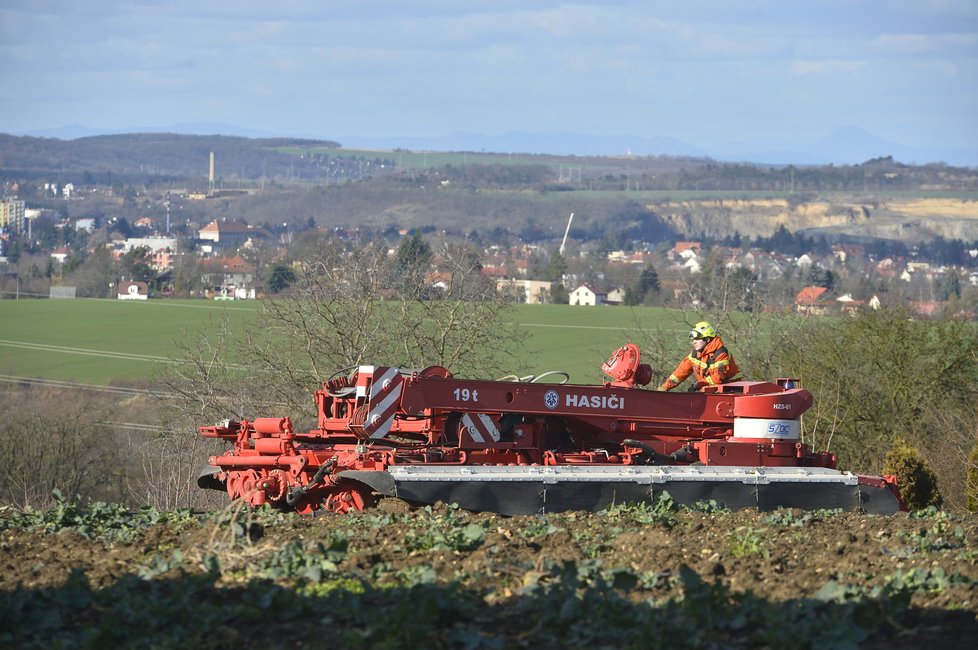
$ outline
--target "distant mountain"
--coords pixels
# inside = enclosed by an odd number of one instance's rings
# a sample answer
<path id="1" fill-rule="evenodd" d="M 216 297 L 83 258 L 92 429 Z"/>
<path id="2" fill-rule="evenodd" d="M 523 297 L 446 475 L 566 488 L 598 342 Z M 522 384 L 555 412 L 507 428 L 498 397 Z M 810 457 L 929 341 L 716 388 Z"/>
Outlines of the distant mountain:
<path id="1" fill-rule="evenodd" d="M 922 164 L 942 162 L 952 165 L 978 167 L 978 150 L 958 149 L 943 149 L 935 147 L 918 147 L 900 144 L 885 140 L 861 128 L 849 126 L 838 129 L 825 137 L 814 142 L 799 142 L 790 149 L 763 148 L 743 141 L 715 146 L 710 148 L 717 160 L 751 162 L 761 164 L 795 164 L 799 165 L 844 164 L 859 164 L 875 158 L 891 156 L 896 160 L 908 164 Z"/>
<path id="2" fill-rule="evenodd" d="M 193 135 L 221 135 L 254 138 L 267 138 L 290 137 L 270 131 L 243 127 L 213 122 L 195 122 L 191 123 L 180 123 L 156 129 L 148 130 L 144 132 L 166 132 Z M 326 138 L 316 138 L 325 140 Z"/>
<path id="3" fill-rule="evenodd" d="M 815 143 L 812 148 L 817 153 L 823 156 L 830 155 L 846 161 L 860 162 L 881 156 L 892 155 L 895 150 L 903 148 L 898 144 L 885 140 L 857 127 L 848 126 L 838 129 Z"/>
<path id="4" fill-rule="evenodd" d="M 59 127 L 33 130 L 13 133 L 13 135 L 37 137 L 40 138 L 54 138 L 64 140 L 68 140 L 85 137 L 108 134 L 110 132 L 73 123 Z"/>
<path id="5" fill-rule="evenodd" d="M 656 155 L 702 157 L 706 155 L 704 151 L 679 139 L 666 137 L 645 137 L 622 135 L 593 135 L 569 133 L 541 133 L 511 132 L 497 135 L 458 132 L 446 135 L 429 137 L 378 137 L 344 136 L 337 138 L 346 148 L 400 148 L 416 150 L 449 151 L 483 151 L 497 153 L 512 153 L 593 156 Z"/>
<path id="6" fill-rule="evenodd" d="M 191 123 L 179 123 L 166 126 L 137 126 L 119 129 L 100 129 L 77 124 L 71 124 L 56 128 L 40 129 L 17 133 L 18 135 L 69 140 L 85 137 L 104 135 L 118 135 L 134 133 L 172 133 L 186 135 L 220 135 L 253 138 L 270 138 L 281 137 L 281 135 L 270 131 L 251 129 L 223 123 L 211 122 L 195 122 Z"/>

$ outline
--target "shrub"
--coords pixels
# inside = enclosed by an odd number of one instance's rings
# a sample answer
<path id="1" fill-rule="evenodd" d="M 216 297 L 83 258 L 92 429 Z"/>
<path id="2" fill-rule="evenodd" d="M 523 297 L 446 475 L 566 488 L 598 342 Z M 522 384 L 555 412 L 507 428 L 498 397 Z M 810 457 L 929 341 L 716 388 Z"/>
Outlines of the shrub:
<path id="1" fill-rule="evenodd" d="M 44 507 L 52 504 L 51 494 L 55 489 L 69 498 L 81 495 L 94 499 L 113 501 L 121 498 L 123 490 L 120 474 L 128 465 L 121 454 L 119 435 L 102 422 L 112 420 L 112 402 L 101 396 L 59 389 L 17 387 L 0 392 L 0 487 L 0 503 L 23 507 Z"/>
<path id="2" fill-rule="evenodd" d="M 978 512 L 978 441 L 977 439 L 968 457 L 966 487 L 966 507 L 969 512 Z"/>
<path id="3" fill-rule="evenodd" d="M 900 492 L 905 505 L 912 511 L 918 510 L 931 506 L 940 507 L 943 501 L 938 489 L 936 476 L 930 466 L 920 455 L 916 448 L 912 446 L 903 439 L 898 439 L 886 455 L 883 467 L 883 473 L 897 476 Z"/>
<path id="4" fill-rule="evenodd" d="M 965 455 L 974 443 L 975 401 L 974 386 L 978 385 L 978 330 L 973 323 L 958 319 L 921 320 L 900 307 L 865 312 L 853 317 L 800 319 L 798 328 L 787 328 L 772 343 L 770 368 L 761 377 L 798 377 L 815 398 L 814 407 L 805 414 L 803 441 L 815 447 L 836 453 L 843 468 L 856 472 L 879 473 L 885 455 L 899 437 L 914 445 L 930 462 L 946 493 L 947 507 L 965 509 Z"/>

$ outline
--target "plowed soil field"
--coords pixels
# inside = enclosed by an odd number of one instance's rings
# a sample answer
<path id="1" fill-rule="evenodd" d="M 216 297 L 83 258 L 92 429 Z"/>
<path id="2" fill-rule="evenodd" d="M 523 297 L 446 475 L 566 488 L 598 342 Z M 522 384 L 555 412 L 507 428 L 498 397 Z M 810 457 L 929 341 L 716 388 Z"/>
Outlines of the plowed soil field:
<path id="1" fill-rule="evenodd" d="M 647 507 L 619 507 L 600 513 L 567 513 L 518 518 L 467 512 L 445 505 L 410 509 L 404 503 L 387 499 L 366 513 L 309 517 L 232 506 L 218 513 L 162 512 L 63 501 L 47 511 L 22 513 L 7 509 L 0 517 L 0 647 L 83 647 L 544 648 L 696 647 L 841 648 L 977 647 L 978 634 L 978 516 L 931 511 L 882 517 L 832 511 L 729 512 L 706 506 L 693 510 L 677 509 L 666 501 Z"/>

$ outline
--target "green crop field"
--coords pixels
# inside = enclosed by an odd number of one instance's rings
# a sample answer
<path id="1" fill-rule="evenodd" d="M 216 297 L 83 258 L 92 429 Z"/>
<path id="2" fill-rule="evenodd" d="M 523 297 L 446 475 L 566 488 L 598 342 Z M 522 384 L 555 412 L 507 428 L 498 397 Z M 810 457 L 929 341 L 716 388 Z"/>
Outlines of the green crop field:
<path id="1" fill-rule="evenodd" d="M 177 342 L 219 322 L 227 314 L 233 327 L 254 320 L 257 303 L 162 300 L 139 302 L 108 300 L 0 300 L 0 375 L 65 380 L 99 384 L 149 385 L 159 366 L 178 354 Z M 673 331 L 678 360 L 686 327 L 679 313 L 661 309 L 612 307 L 587 308 L 564 305 L 521 305 L 513 312 L 526 333 L 523 362 L 511 371 L 539 373 L 552 370 L 567 371 L 575 384 L 601 380 L 600 366 L 613 350 L 629 340 L 643 341 L 639 329 Z"/>
<path id="2" fill-rule="evenodd" d="M 0 374 L 105 384 L 149 384 L 158 366 L 177 354 L 176 342 L 190 332 L 197 331 L 228 314 L 234 324 L 254 317 L 255 305 L 241 302 L 170 301 L 66 300 L 0 300 Z"/>

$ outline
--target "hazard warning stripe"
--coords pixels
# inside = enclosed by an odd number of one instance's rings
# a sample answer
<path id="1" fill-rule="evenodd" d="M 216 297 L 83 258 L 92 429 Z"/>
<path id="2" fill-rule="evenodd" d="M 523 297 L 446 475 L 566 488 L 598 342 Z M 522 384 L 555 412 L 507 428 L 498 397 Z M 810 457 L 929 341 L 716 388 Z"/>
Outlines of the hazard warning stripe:
<path id="1" fill-rule="evenodd" d="M 500 433 L 495 423 L 490 416 L 482 413 L 466 413 L 461 420 L 462 424 L 467 427 L 470 436 L 474 442 L 481 443 L 485 443 L 487 437 L 498 443 L 500 439 Z"/>
<path id="2" fill-rule="evenodd" d="M 370 408 L 363 428 L 371 438 L 381 438 L 387 435 L 392 426 L 399 402 L 402 390 L 402 378 L 398 368 L 387 368 L 380 376 L 375 378 L 371 388 L 369 402 Z"/>

